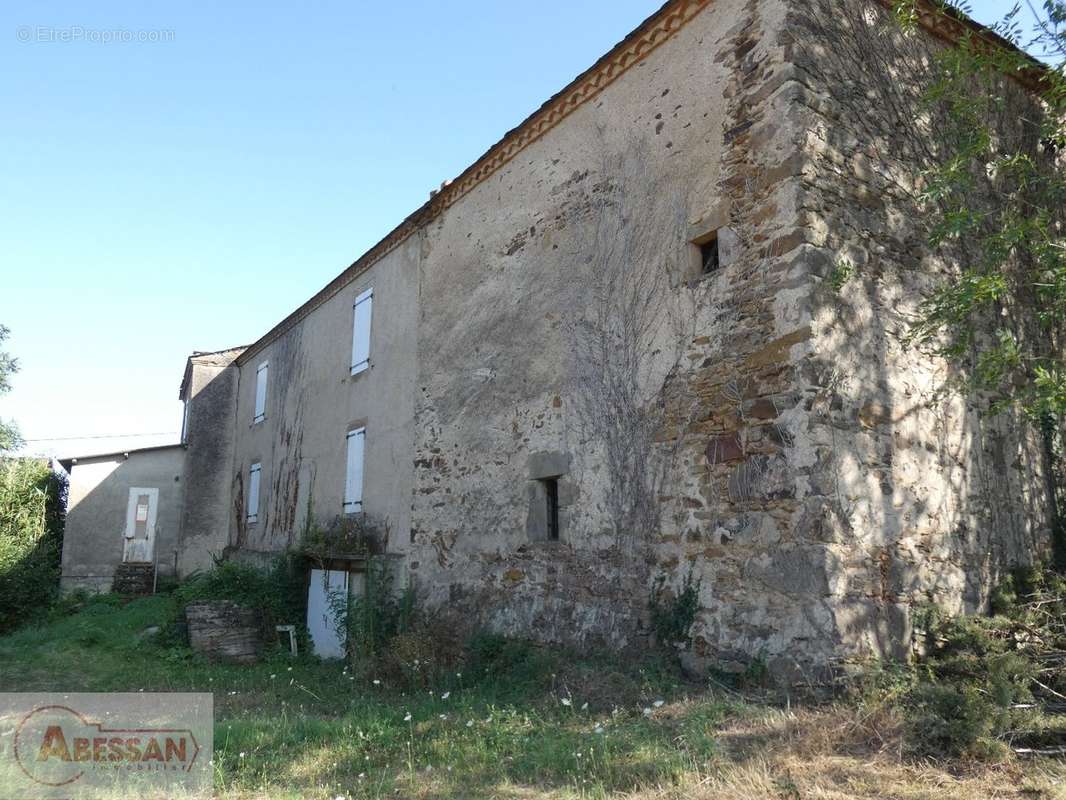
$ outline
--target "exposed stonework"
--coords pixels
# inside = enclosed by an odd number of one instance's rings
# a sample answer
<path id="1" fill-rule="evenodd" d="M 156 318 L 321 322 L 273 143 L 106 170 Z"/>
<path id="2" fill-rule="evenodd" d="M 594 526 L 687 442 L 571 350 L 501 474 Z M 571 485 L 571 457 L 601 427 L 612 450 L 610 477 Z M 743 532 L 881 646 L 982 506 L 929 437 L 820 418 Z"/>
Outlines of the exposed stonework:
<path id="1" fill-rule="evenodd" d="M 1035 441 L 1017 420 L 980 416 L 973 401 L 943 392 L 947 366 L 901 344 L 908 316 L 933 270 L 951 270 L 951 259 L 932 259 L 916 220 L 913 178 L 938 153 L 919 123 L 923 64 L 951 32 L 900 34 L 881 0 L 674 0 L 480 159 L 341 275 L 252 346 L 222 364 L 192 364 L 190 398 L 212 398 L 210 414 L 190 404 L 188 480 L 184 537 L 190 565 L 204 563 L 207 548 L 257 560 L 296 544 L 307 525 L 327 522 L 345 511 L 346 434 L 365 431 L 362 512 L 384 523 L 386 548 L 428 607 L 449 612 L 462 624 L 581 646 L 641 647 L 648 642 L 648 596 L 659 577 L 677 589 L 689 574 L 701 580 L 700 607 L 689 657 L 693 664 L 741 665 L 760 656 L 783 678 L 813 676 L 841 658 L 901 655 L 907 647 L 913 605 L 930 600 L 958 609 L 981 608 L 992 580 L 1006 567 L 1039 556 L 1049 538 Z M 368 368 L 350 370 L 354 300 L 372 288 L 374 307 Z M 261 467 L 259 512 L 249 521 L 248 484 L 253 463 Z M 844 259 L 858 275 L 837 294 L 826 279 Z M 269 363 L 265 418 L 256 413 L 256 374 Z M 1010 103 L 1028 103 L 1020 83 L 1009 82 Z"/>

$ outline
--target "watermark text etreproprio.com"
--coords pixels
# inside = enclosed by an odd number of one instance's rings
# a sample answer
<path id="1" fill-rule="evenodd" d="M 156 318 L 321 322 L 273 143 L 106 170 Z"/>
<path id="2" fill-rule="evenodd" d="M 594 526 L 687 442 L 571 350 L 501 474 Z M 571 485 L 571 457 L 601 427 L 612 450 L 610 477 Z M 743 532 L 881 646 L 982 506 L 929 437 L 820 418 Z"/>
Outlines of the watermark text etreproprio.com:
<path id="1" fill-rule="evenodd" d="M 21 43 L 79 43 L 84 42 L 96 44 L 155 43 L 168 43 L 175 41 L 175 31 L 171 29 L 159 29 L 91 28 L 77 25 L 62 26 L 21 25 L 16 30 L 16 40 Z"/>

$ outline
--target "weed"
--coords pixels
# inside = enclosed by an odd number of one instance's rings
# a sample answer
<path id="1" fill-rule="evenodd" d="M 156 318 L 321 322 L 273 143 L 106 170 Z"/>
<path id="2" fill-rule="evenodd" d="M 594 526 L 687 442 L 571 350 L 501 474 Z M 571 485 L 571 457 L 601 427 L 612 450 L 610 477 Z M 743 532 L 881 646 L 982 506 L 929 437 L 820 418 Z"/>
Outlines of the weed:
<path id="1" fill-rule="evenodd" d="M 686 647 L 691 643 L 691 630 L 699 610 L 699 595 L 703 578 L 696 579 L 691 568 L 677 591 L 673 592 L 666 590 L 666 575 L 660 575 L 654 582 L 649 603 L 652 626 L 659 644 L 664 647 L 674 650 Z"/>

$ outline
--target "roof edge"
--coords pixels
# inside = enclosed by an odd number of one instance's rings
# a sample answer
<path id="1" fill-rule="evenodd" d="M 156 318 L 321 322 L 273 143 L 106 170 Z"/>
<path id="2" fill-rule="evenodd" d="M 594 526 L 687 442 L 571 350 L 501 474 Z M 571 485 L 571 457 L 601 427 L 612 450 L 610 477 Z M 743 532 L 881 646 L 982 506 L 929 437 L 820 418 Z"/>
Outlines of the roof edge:
<path id="1" fill-rule="evenodd" d="M 178 400 L 184 400 L 187 387 L 191 377 L 193 363 L 200 363 L 196 360 L 233 352 L 237 353 L 226 363 L 225 367 L 236 361 L 239 357 L 251 345 L 244 345 L 213 351 L 193 351 L 187 358 L 182 380 L 179 386 Z"/>
<path id="2" fill-rule="evenodd" d="M 918 23 L 932 35 L 951 44 L 957 44 L 967 34 L 976 35 L 982 42 L 994 48 L 1011 51 L 1023 56 L 1030 66 L 1024 71 L 1008 74 L 1007 77 L 1016 81 L 1029 91 L 1040 91 L 1044 86 L 1044 77 L 1049 67 L 1045 64 L 990 28 L 976 21 L 957 8 L 934 0 L 917 0 Z M 892 11 L 898 6 L 898 0 L 876 0 L 884 7 Z"/>
<path id="3" fill-rule="evenodd" d="M 173 444 L 134 448 L 120 450 L 86 455 L 69 456 L 56 459 L 69 471 L 71 470 L 65 465 L 80 461 L 101 458 L 107 458 L 122 455 L 128 456 L 133 454 L 177 448 L 185 449 L 188 445 L 181 443 L 173 443 Z"/>
<path id="4" fill-rule="evenodd" d="M 438 216 L 589 100 L 599 95 L 601 91 L 671 37 L 714 0 L 669 0 L 592 65 L 507 133 L 453 180 L 448 182 L 424 204 L 407 217 L 325 286 L 250 345 L 234 361 L 241 366 L 273 341 L 281 336 L 400 245 L 411 235 Z M 1033 63 L 1032 71 L 1009 76 L 1031 90 L 1038 89 L 1046 66 L 993 31 L 957 10 L 943 7 L 934 0 L 920 0 L 919 24 L 933 35 L 956 44 L 966 32 L 975 33 L 991 45 L 1020 52 Z M 898 0 L 875 0 L 891 11 Z"/>
<path id="5" fill-rule="evenodd" d="M 236 361 L 242 365 L 272 341 L 292 328 L 313 310 L 335 295 L 357 277 L 405 241 L 410 235 L 442 213 L 586 102 L 594 97 L 672 36 L 714 0 L 669 0 L 605 54 L 511 130 L 454 179 L 448 182 L 424 204 L 411 214 L 328 284 L 251 345 Z"/>

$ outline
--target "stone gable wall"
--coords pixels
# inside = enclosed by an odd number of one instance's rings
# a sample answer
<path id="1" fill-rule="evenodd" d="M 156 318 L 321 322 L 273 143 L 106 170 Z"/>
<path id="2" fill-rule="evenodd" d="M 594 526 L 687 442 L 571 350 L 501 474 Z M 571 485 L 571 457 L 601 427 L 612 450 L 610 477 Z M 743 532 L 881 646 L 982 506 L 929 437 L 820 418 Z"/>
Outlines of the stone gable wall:
<path id="1" fill-rule="evenodd" d="M 901 344 L 905 315 L 927 282 L 922 270 L 952 268 L 929 257 L 907 181 L 936 151 L 935 143 L 899 134 L 902 123 L 920 117 L 920 82 L 880 95 L 881 82 L 901 81 L 898 32 L 880 3 L 713 2 L 660 49 L 442 216 L 427 232 L 423 255 L 411 572 L 429 604 L 458 612 L 465 622 L 550 641 L 635 647 L 648 639 L 647 598 L 656 577 L 677 589 L 689 573 L 702 581 L 691 661 L 739 666 L 761 656 L 781 676 L 801 680 L 840 658 L 905 655 L 913 605 L 931 600 L 955 609 L 978 610 L 1002 570 L 1042 553 L 1047 528 L 1036 442 L 1015 420 L 979 418 L 969 401 L 943 392 L 946 366 Z M 650 266 L 669 276 L 648 293 L 658 313 L 683 320 L 648 333 L 647 358 L 634 358 L 635 394 L 655 423 L 646 476 L 653 493 L 636 509 L 612 509 L 619 479 L 607 427 L 589 423 L 582 382 L 606 377 L 581 365 L 581 321 L 594 320 L 603 303 L 586 288 L 618 257 L 629 257 L 633 275 Z M 544 456 L 567 459 L 560 483 L 562 542 L 538 542 L 536 511 L 541 501 L 531 463 Z M 714 219 L 725 261 L 716 275 L 693 282 L 674 250 Z M 843 257 L 856 261 L 860 276 L 838 295 L 825 282 Z M 919 64 L 942 45 L 923 33 L 905 47 Z M 633 226 L 655 246 L 644 249 L 629 242 Z M 625 361 L 624 335 L 604 362 Z M 607 303 L 612 319 L 625 319 L 629 307 Z M 629 222 L 606 231 L 602 221 L 613 214 Z"/>

